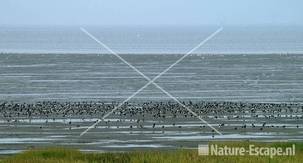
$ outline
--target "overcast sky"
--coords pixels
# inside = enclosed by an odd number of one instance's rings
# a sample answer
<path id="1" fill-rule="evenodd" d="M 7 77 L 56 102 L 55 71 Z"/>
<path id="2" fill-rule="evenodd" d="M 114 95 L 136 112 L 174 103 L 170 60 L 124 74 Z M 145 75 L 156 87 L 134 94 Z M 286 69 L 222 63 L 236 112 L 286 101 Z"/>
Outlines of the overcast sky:
<path id="1" fill-rule="evenodd" d="M 225 25 L 247 25 L 256 24 L 277 25 L 281 24 L 286 25 L 303 25 L 303 0 L 0 0 L 0 25 L 216 25 L 220 24 Z"/>

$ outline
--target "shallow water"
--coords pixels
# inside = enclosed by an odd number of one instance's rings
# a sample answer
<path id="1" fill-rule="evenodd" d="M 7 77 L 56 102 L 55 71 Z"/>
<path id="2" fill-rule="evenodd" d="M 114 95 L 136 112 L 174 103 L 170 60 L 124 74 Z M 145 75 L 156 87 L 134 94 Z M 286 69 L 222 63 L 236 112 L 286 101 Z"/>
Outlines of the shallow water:
<path id="1" fill-rule="evenodd" d="M 98 27 L 87 27 L 86 29 L 111 48 L 118 53 L 137 54 L 171 54 L 175 53 L 182 54 L 186 53 L 218 28 L 214 26 L 180 27 L 169 26 L 167 27 L 110 27 L 106 28 Z M 225 26 L 222 32 L 202 47 L 196 50 L 197 53 L 219 53 L 227 54 L 236 53 L 238 54 L 249 53 L 253 54 L 258 53 L 303 53 L 303 32 L 302 27 L 298 26 Z M 86 36 L 77 26 L 73 27 L 52 27 L 0 26 L 0 53 L 4 52 L 19 53 L 106 53 L 108 52 Z"/>
<path id="2" fill-rule="evenodd" d="M 198 144 L 206 144 L 209 140 L 226 141 L 241 140 L 264 141 L 303 141 L 302 130 L 302 118 L 298 119 L 294 116 L 277 119 L 273 118 L 268 119 L 263 117 L 249 117 L 255 119 L 253 128 L 250 121 L 247 123 L 247 118 L 243 116 L 235 117 L 231 117 L 229 121 L 224 121 L 225 125 L 220 127 L 221 119 L 208 118 L 208 122 L 220 131 L 224 135 L 219 135 L 213 132 L 204 124 L 197 120 L 192 118 L 180 120 L 171 120 L 153 119 L 152 121 L 147 117 L 143 124 L 144 128 L 139 128 L 135 121 L 127 118 L 121 119 L 121 123 L 115 123 L 119 118 L 111 116 L 110 126 L 102 122 L 83 136 L 79 136 L 85 129 L 94 123 L 94 121 L 84 120 L 77 118 L 67 119 L 65 122 L 58 118 L 57 121 L 48 120 L 47 124 L 43 118 L 32 119 L 33 124 L 28 121 L 2 121 L 0 123 L 0 154 L 12 154 L 33 147 L 59 146 L 74 147 L 89 152 L 119 151 L 123 151 L 145 149 L 175 149 L 180 147 L 185 148 L 196 148 Z M 152 127 L 152 123 L 156 123 L 156 128 Z M 266 121 L 266 126 L 261 125 Z M 131 130 L 129 125 L 134 125 Z M 247 128 L 241 128 L 245 124 Z M 70 125 L 69 121 L 73 122 Z M 239 128 L 236 131 L 235 127 Z"/>

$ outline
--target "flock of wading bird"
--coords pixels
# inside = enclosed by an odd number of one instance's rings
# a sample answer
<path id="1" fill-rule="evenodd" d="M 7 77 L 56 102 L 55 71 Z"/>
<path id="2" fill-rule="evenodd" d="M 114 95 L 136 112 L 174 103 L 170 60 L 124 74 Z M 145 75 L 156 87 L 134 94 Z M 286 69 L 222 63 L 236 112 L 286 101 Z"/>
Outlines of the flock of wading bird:
<path id="1" fill-rule="evenodd" d="M 210 102 L 200 101 L 196 102 L 188 101 L 183 101 L 182 103 L 206 120 L 214 127 L 216 127 L 227 132 L 238 131 L 240 130 L 261 131 L 273 129 L 301 128 L 303 117 L 303 105 L 298 103 L 255 103 L 233 102 Z M 42 101 L 44 102 L 26 103 L 4 102 L 0 103 L 0 111 L 1 123 L 14 124 L 22 123 L 24 119 L 32 120 L 35 119 L 42 119 L 44 124 L 57 121 L 55 119 L 67 119 L 66 125 L 69 125 L 68 129 L 70 130 L 74 127 L 83 127 L 88 126 L 118 106 L 118 102 L 99 102 L 95 101 L 85 102 L 68 102 Z M 213 133 L 215 132 L 205 124 L 201 123 L 196 117 L 180 105 L 171 101 L 161 102 L 152 102 L 128 102 L 117 109 L 110 115 L 111 119 L 104 119 L 103 122 L 95 126 L 95 129 L 103 125 L 107 128 L 112 128 L 147 129 L 159 129 L 163 130 L 171 128 L 183 129 L 191 125 L 180 125 L 188 120 L 196 121 L 198 128 L 206 128 Z M 71 119 L 80 119 L 80 123 L 73 123 Z M 88 119 L 95 119 L 89 123 L 84 123 Z M 43 123 L 40 128 L 44 127 Z"/>

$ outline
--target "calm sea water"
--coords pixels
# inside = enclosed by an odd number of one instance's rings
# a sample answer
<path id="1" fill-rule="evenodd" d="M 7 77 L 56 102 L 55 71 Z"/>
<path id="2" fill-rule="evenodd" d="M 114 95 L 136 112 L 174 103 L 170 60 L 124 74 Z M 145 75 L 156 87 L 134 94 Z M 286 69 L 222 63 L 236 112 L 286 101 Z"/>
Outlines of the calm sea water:
<path id="1" fill-rule="evenodd" d="M 168 53 L 185 53 L 195 46 L 210 34 L 215 31 L 217 27 L 135 27 L 132 28 L 128 27 L 122 28 L 114 27 L 110 28 L 88 27 L 86 29 L 115 51 L 119 53 L 155 53 L 159 54 Z M 194 53 L 222 53 L 226 54 L 231 53 L 303 53 L 303 27 L 291 27 L 287 26 L 273 27 L 252 26 L 248 27 L 242 26 L 240 27 L 225 27 L 222 33 L 218 35 L 202 47 L 198 49 Z M 36 53 L 106 53 L 108 52 L 89 38 L 77 27 L 8 27 L 2 26 L 0 29 L 0 52 Z"/>

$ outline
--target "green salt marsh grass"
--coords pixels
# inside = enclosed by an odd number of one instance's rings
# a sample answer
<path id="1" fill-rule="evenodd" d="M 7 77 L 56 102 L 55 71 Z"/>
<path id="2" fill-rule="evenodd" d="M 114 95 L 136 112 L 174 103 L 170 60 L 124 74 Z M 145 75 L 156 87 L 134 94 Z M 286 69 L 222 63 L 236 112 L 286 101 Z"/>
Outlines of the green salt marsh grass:
<path id="1" fill-rule="evenodd" d="M 268 156 L 198 156 L 198 151 L 193 149 L 183 149 L 167 151 L 137 151 L 118 153 L 83 153 L 76 149 L 61 148 L 55 147 L 54 148 L 36 149 L 29 150 L 19 154 L 5 158 L 2 158 L 1 163 L 51 163 L 55 162 L 62 163 L 87 163 L 85 162 L 94 163 L 140 163 L 144 162 L 149 163 L 187 163 L 185 162 L 198 163 L 206 162 L 209 163 L 226 163 L 233 162 L 244 163 L 248 162 L 259 163 L 259 162 L 264 163 L 283 163 L 287 162 L 291 163 L 294 162 L 301 163 L 303 159 L 303 143 L 258 143 L 254 142 L 253 144 L 257 146 L 280 147 L 287 147 L 292 145 L 290 144 L 296 144 L 296 152 L 295 156 L 274 156 L 272 159 Z M 239 146 L 243 147 L 247 147 L 253 142 L 215 142 L 216 144 L 221 145 L 227 145 L 235 147 Z"/>

